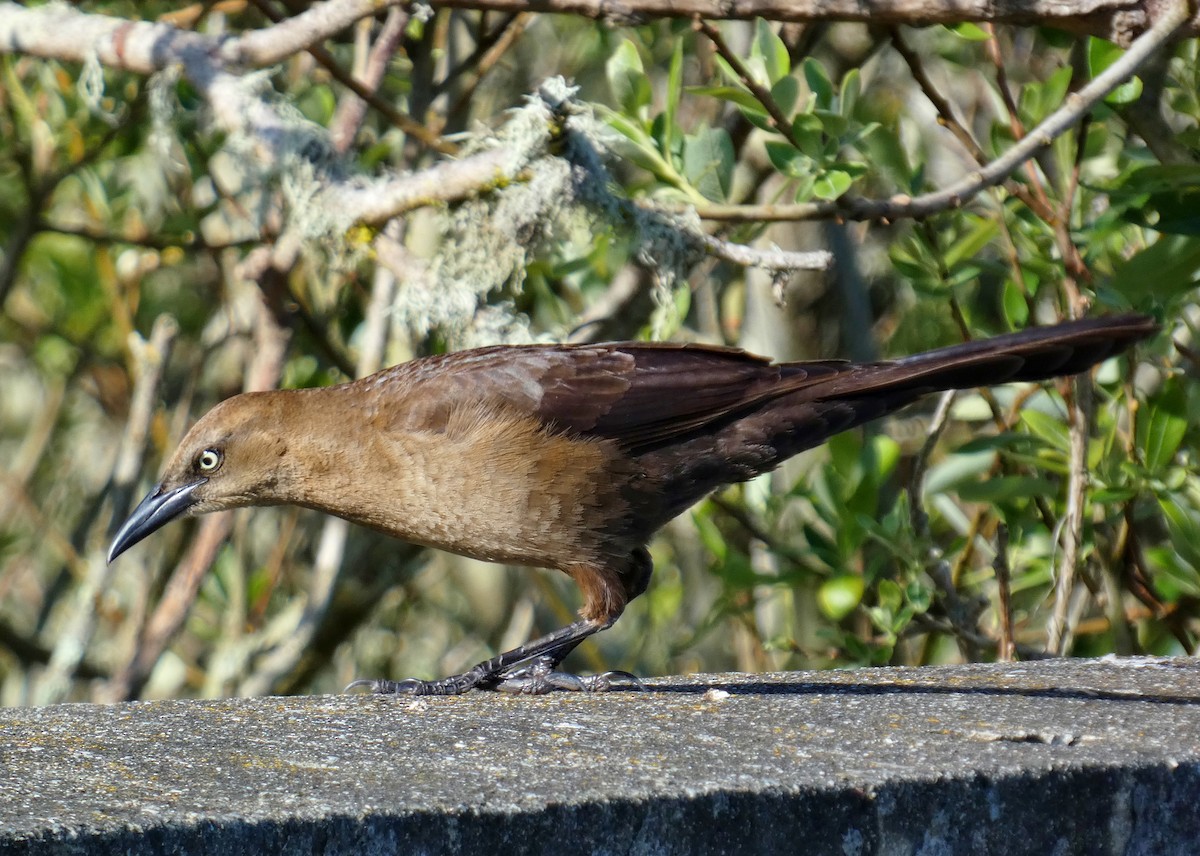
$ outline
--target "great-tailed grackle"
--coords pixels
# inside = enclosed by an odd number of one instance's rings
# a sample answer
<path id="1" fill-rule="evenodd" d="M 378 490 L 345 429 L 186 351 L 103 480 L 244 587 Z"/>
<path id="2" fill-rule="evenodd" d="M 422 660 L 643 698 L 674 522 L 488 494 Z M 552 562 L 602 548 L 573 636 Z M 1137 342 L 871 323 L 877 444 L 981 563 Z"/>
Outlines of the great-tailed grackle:
<path id="1" fill-rule="evenodd" d="M 490 561 L 561 569 L 579 585 L 584 599 L 580 621 L 441 681 L 361 681 L 377 692 L 448 694 L 486 687 L 537 693 L 552 688 L 603 690 L 617 673 L 582 679 L 554 670 L 579 641 L 613 624 L 629 601 L 645 591 L 652 568 L 646 545 L 656 530 L 720 485 L 750 479 L 840 432 L 896 410 L 930 392 L 1076 374 L 1155 332 L 1157 324 L 1142 315 L 1125 315 L 1076 321 L 952 346 L 893 361 L 862 363 L 824 361 L 777 364 L 738 350 L 710 346 L 642 343 L 493 347 L 415 360 L 350 383 L 327 388 L 245 393 L 218 404 L 190 430 L 165 468 L 162 481 L 137 507 L 111 543 L 109 561 L 172 519 L 242 506 L 292 504 L 318 509 L 408 541 Z"/>

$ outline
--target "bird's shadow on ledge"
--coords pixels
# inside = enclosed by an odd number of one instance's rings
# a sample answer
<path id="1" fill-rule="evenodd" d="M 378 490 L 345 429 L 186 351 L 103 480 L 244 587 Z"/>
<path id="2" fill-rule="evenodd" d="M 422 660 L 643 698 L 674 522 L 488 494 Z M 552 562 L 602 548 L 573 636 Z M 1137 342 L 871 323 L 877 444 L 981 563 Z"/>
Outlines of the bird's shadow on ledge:
<path id="1" fill-rule="evenodd" d="M 1100 701 L 1136 702 L 1182 706 L 1200 706 L 1200 696 L 1142 693 L 1132 690 L 1107 690 L 1072 687 L 1023 687 L 996 685 L 951 686 L 942 684 L 874 682 L 870 683 L 826 683 L 814 681 L 797 682 L 775 681 L 714 681 L 662 684 L 645 682 L 645 691 L 651 693 L 703 694 L 716 689 L 733 695 L 837 695 L 860 696 L 897 695 L 974 695 Z"/>

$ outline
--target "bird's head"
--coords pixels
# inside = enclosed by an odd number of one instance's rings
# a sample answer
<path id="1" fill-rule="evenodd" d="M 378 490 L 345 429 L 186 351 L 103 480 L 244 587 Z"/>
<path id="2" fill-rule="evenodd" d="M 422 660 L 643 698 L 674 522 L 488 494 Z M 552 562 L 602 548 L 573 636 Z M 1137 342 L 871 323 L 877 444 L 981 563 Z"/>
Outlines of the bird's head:
<path id="1" fill-rule="evenodd" d="M 115 535 L 108 554 L 108 562 L 173 519 L 243 506 L 275 503 L 280 482 L 288 471 L 287 434 L 281 429 L 279 399 L 273 393 L 248 393 L 226 400 L 212 409 L 191 428 L 165 467 L 160 483 L 141 501 Z"/>

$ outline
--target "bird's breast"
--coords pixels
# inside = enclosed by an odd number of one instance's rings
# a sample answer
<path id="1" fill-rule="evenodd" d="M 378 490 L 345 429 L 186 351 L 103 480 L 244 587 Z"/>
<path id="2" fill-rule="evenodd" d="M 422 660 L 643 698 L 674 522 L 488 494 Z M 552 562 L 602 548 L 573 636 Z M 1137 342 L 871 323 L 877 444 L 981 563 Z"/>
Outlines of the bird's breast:
<path id="1" fill-rule="evenodd" d="M 379 431 L 361 439 L 355 461 L 333 478 L 325 477 L 301 502 L 402 539 L 489 561 L 555 567 L 602 549 L 628 511 L 623 494 L 623 459 L 613 443 L 552 432 L 534 418 L 490 413 L 430 430 Z"/>

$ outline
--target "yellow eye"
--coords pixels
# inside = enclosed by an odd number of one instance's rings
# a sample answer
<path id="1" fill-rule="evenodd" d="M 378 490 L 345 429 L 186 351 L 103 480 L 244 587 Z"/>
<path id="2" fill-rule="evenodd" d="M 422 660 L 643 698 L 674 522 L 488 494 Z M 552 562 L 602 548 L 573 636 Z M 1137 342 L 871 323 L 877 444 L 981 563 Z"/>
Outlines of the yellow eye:
<path id="1" fill-rule="evenodd" d="M 221 452 L 215 449 L 207 449 L 200 453 L 196 461 L 196 466 L 199 471 L 205 473 L 211 473 L 217 470 L 221 465 L 223 458 Z"/>

